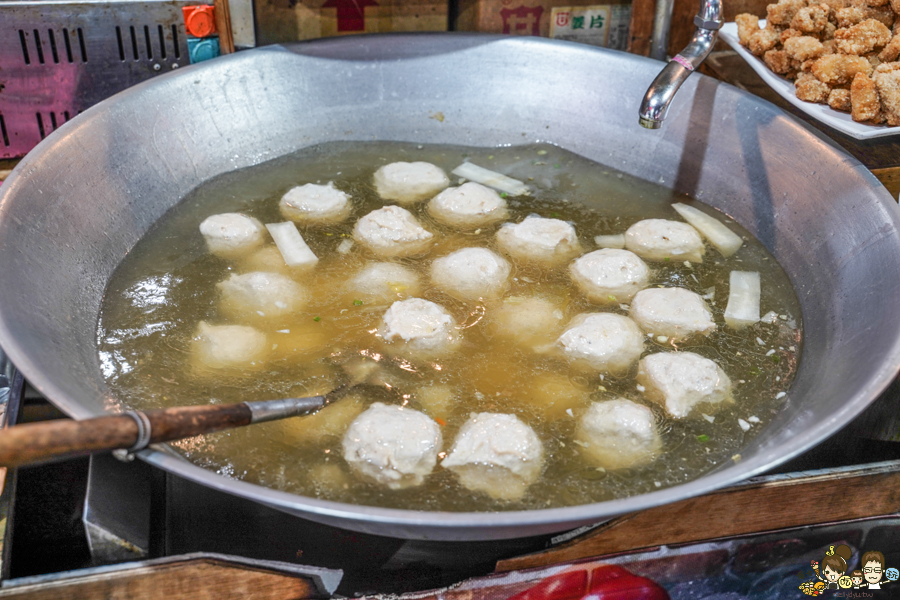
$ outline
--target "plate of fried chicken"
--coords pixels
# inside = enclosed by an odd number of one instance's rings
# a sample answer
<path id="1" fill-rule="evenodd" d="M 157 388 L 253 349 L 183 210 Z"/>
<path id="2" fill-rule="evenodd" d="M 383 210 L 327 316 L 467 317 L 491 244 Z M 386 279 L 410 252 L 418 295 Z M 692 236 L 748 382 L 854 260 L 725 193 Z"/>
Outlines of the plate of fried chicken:
<path id="1" fill-rule="evenodd" d="M 869 139 L 900 134 L 900 34 L 899 0 L 782 0 L 768 6 L 765 20 L 750 14 L 738 14 L 734 22 L 725 24 L 720 31 L 721 38 L 739 53 L 773 90 L 810 117 L 857 139 Z"/>

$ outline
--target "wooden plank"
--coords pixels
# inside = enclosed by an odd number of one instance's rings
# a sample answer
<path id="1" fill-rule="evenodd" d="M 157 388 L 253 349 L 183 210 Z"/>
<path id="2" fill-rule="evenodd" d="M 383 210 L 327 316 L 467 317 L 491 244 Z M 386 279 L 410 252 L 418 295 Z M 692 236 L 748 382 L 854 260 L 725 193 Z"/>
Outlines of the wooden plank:
<path id="1" fill-rule="evenodd" d="M 218 31 L 221 54 L 229 54 L 235 52 L 231 22 L 229 0 L 214 0 L 216 27 Z"/>
<path id="2" fill-rule="evenodd" d="M 774 1 L 772 0 L 729 0 L 723 3 L 723 17 L 726 22 L 734 21 L 737 14 L 748 13 L 758 16 L 765 19 L 766 13 L 766 7 Z"/>
<path id="3" fill-rule="evenodd" d="M 696 30 L 693 20 L 699 11 L 699 0 L 674 0 L 667 52 L 669 56 L 673 56 L 679 53 L 687 47 L 691 40 Z"/>
<path id="4" fill-rule="evenodd" d="M 20 159 L 4 159 L 0 161 L 0 182 L 6 179 L 18 163 Z"/>
<path id="5" fill-rule="evenodd" d="M 631 18 L 629 29 L 629 41 L 626 50 L 631 53 L 649 57 L 653 28 L 653 21 L 656 5 L 656 0 L 633 0 Z"/>
<path id="6" fill-rule="evenodd" d="M 888 190 L 896 201 L 900 195 L 900 166 L 891 168 L 873 169 L 872 171 L 875 176 Z"/>
<path id="7" fill-rule="evenodd" d="M 242 600 L 249 598 L 256 600 L 289 600 L 321 597 L 311 582 L 301 577 L 209 559 L 195 559 L 187 561 L 108 572 L 0 589 L 0 598 L 14 597 L 20 600 L 92 600 L 98 598 L 110 600 Z"/>
<path id="8" fill-rule="evenodd" d="M 830 472 L 797 478 L 776 477 L 729 488 L 713 493 L 628 515 L 610 521 L 583 537 L 543 552 L 500 561 L 495 568 L 499 572 L 551 565 L 581 559 L 659 546 L 701 542 L 726 537 L 892 514 L 900 511 L 900 463 L 892 466 Z"/>

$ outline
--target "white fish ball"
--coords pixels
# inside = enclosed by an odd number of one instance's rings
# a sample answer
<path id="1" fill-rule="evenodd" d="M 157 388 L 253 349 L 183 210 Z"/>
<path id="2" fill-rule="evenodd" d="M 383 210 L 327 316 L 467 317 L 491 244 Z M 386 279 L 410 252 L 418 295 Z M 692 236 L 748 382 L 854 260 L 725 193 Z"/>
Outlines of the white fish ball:
<path id="1" fill-rule="evenodd" d="M 577 366 L 581 366 L 593 371 L 602 372 L 618 375 L 625 373 L 638 359 L 643 351 L 643 336 L 637 325 L 628 317 L 611 313 L 587 313 L 575 316 L 557 342 L 566 358 Z"/>
<path id="2" fill-rule="evenodd" d="M 450 185 L 450 181 L 445 172 L 437 166 L 430 163 L 418 161 L 419 162 L 395 162 L 381 167 L 374 173 L 374 185 L 381 198 L 407 204 L 431 198 Z"/>
<path id="3" fill-rule="evenodd" d="M 359 220 L 354 227 L 353 236 L 355 240 L 377 255 L 383 257 L 403 257 L 421 253 L 430 248 L 433 240 L 433 234 L 422 227 L 410 212 L 398 206 L 386 206 L 371 212 Z"/>
<path id="4" fill-rule="evenodd" d="M 194 359 L 201 366 L 216 369 L 257 368 L 262 366 L 268 352 L 267 335 L 252 327 L 239 325 L 211 325 L 201 320 L 193 340 L 192 350 Z"/>
<path id="5" fill-rule="evenodd" d="M 506 201 L 493 190 L 476 182 L 468 182 L 458 187 L 449 188 L 441 192 L 430 201 L 427 206 L 429 212 L 434 219 L 442 223 L 460 229 L 473 229 L 504 220 L 509 216 Z"/>
<path id="6" fill-rule="evenodd" d="M 351 278 L 348 284 L 348 290 L 355 296 L 367 303 L 381 303 L 418 295 L 421 291 L 418 276 L 413 270 L 400 264 L 384 262 L 378 262 L 369 264 Z"/>
<path id="7" fill-rule="evenodd" d="M 652 288 L 639 291 L 632 301 L 629 314 L 644 332 L 665 336 L 676 341 L 688 338 L 695 335 L 708 335 L 717 328 L 712 314 L 703 299 L 698 294 L 683 288 Z"/>
<path id="8" fill-rule="evenodd" d="M 276 319 L 299 311 L 306 305 L 309 299 L 308 294 L 302 286 L 284 274 L 263 272 L 251 272 L 243 274 L 233 274 L 227 279 L 217 284 L 220 295 L 220 310 L 224 316 L 234 319 L 248 318 L 252 320 L 263 319 Z"/>
<path id="9" fill-rule="evenodd" d="M 648 285 L 650 274 L 649 268 L 637 255 L 630 251 L 618 249 L 601 249 L 581 256 L 570 265 L 570 273 L 573 280 L 591 302 L 602 304 L 616 304 L 630 301 L 635 294 Z"/>
<path id="10" fill-rule="evenodd" d="M 617 398 L 611 400 L 593 403 L 580 419 L 576 431 L 576 439 L 582 442 L 580 452 L 594 465 L 608 469 L 615 469 L 646 465 L 658 456 L 663 446 L 652 411 L 647 407 L 624 398 Z"/>
<path id="11" fill-rule="evenodd" d="M 387 346 L 388 351 L 410 359 L 429 359 L 445 355 L 457 347 L 461 341 L 454 319 L 441 305 L 419 298 L 410 299 L 394 302 L 385 313 L 378 333 Z"/>
<path id="12" fill-rule="evenodd" d="M 345 434 L 342 443 L 343 455 L 352 470 L 391 489 L 404 489 L 422 484 L 425 477 L 432 472 L 442 445 L 442 436 L 438 424 L 422 413 L 409 408 L 377 402 L 353 420 Z"/>
<path id="13" fill-rule="evenodd" d="M 483 492 L 496 499 L 505 500 L 519 500 L 539 476 L 543 465 L 543 450 L 541 442 L 534 430 L 513 414 L 480 413 L 472 415 L 459 431 L 449 454 L 442 462 L 442 466 L 454 472 L 459 478 L 462 485 L 471 490 Z"/>
<path id="14" fill-rule="evenodd" d="M 238 258 L 248 254 L 263 244 L 265 229 L 259 220 L 240 213 L 223 213 L 208 217 L 200 225 L 200 231 L 205 239 L 210 252 L 220 257 L 228 259 Z"/>
<path id="15" fill-rule="evenodd" d="M 477 300 L 483 298 L 496 298 L 502 295 L 509 287 L 510 266 L 508 262 L 493 251 L 483 248 L 465 248 L 435 260 L 431 266 L 431 280 L 434 285 L 451 296 L 463 300 Z"/>
<path id="16" fill-rule="evenodd" d="M 301 224 L 331 224 L 338 223 L 344 220 L 350 215 L 352 208 L 349 195 L 335 187 L 332 181 L 325 185 L 309 183 L 295 187 L 284 194 L 279 203 L 281 214 L 286 218 Z"/>
<path id="17" fill-rule="evenodd" d="M 517 224 L 508 223 L 503 225 L 496 234 L 498 246 L 512 257 L 525 262 L 532 262 L 548 266 L 564 264 L 582 252 L 574 227 L 565 221 L 534 216 L 530 216 Z"/>
<path id="18" fill-rule="evenodd" d="M 648 219 L 637 222 L 628 229 L 625 234 L 625 245 L 626 249 L 647 260 L 663 261 L 668 260 L 680 262 L 687 260 L 693 262 L 702 263 L 705 247 L 702 239 L 696 229 L 687 223 L 660 219 Z"/>
<path id="19" fill-rule="evenodd" d="M 565 315 L 559 305 L 545 299 L 534 297 L 512 296 L 506 298 L 488 314 L 488 325 L 494 334 L 526 347 L 542 346 L 552 343 L 558 336 L 564 323 Z"/>
<path id="20" fill-rule="evenodd" d="M 646 398 L 663 406 L 669 414 L 676 418 L 686 417 L 696 405 L 702 403 L 717 404 L 731 398 L 732 384 L 725 372 L 713 361 L 692 352 L 661 352 L 644 357 L 640 362 L 637 381 L 644 389 L 644 394 Z"/>

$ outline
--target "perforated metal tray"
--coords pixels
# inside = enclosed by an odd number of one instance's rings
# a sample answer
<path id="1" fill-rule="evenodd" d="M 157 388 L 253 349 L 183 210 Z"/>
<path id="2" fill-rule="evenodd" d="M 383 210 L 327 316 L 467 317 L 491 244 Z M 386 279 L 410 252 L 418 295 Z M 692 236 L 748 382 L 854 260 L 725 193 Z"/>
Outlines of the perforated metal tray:
<path id="1" fill-rule="evenodd" d="M 0 3 L 0 158 L 13 158 L 22 156 L 58 127 L 88 107 L 130 86 L 188 63 L 188 47 L 181 8 L 197 1 L 146 0 L 110 2 L 70 2 L 40 1 Z"/>

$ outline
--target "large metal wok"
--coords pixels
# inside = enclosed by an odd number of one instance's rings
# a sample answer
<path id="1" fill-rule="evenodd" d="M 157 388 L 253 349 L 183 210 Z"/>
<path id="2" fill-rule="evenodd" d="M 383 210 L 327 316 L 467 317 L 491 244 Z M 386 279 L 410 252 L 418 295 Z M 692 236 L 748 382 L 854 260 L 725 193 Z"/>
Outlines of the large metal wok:
<path id="1" fill-rule="evenodd" d="M 898 204 L 862 165 L 815 132 L 768 103 L 697 74 L 680 90 L 662 130 L 648 131 L 638 126 L 637 107 L 661 63 L 621 53 L 548 40 L 460 35 L 411 35 L 343 38 L 287 47 L 267 47 L 180 70 L 119 94 L 63 126 L 28 155 L 2 187 L 0 198 L 0 344 L 33 385 L 75 419 L 95 416 L 116 405 L 104 383 L 95 350 L 97 314 L 107 280 L 121 259 L 164 212 L 201 183 L 224 172 L 253 165 L 322 141 L 375 139 L 491 146 L 548 141 L 631 174 L 687 192 L 732 216 L 760 239 L 788 271 L 802 304 L 805 340 L 800 370 L 781 412 L 732 462 L 693 482 L 628 499 L 550 510 L 495 513 L 432 513 L 364 507 L 305 498 L 221 477 L 162 450 L 143 451 L 142 459 L 183 477 L 299 515 L 341 527 L 398 537 L 453 540 L 510 538 L 556 531 L 711 491 L 764 471 L 825 440 L 864 409 L 892 379 L 900 366 L 900 244 Z"/>

